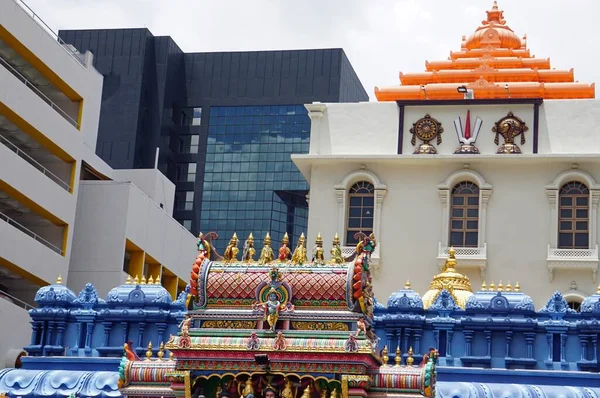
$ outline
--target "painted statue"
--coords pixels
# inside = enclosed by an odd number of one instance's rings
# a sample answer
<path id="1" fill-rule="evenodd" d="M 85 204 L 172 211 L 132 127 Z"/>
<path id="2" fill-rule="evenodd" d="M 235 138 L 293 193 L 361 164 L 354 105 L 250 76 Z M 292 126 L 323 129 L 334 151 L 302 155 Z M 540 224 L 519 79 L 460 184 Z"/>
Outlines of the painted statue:
<path id="1" fill-rule="evenodd" d="M 289 244 L 289 238 L 287 233 L 285 233 L 284 238 L 283 236 L 281 247 L 279 248 L 278 255 L 278 261 L 281 262 L 286 262 L 290 260 L 291 256 L 291 251 L 288 246 Z"/>
<path id="2" fill-rule="evenodd" d="M 310 398 L 311 396 L 311 386 L 312 385 L 308 384 L 305 389 L 301 397 L 302 398 Z"/>
<path id="3" fill-rule="evenodd" d="M 285 385 L 285 386 L 281 393 L 281 398 L 294 398 L 295 396 L 295 394 L 292 387 L 292 382 L 288 379 L 287 378 Z"/>
<path id="4" fill-rule="evenodd" d="M 249 378 L 244 384 L 244 388 L 242 392 L 238 391 L 239 395 L 240 393 L 241 398 L 254 398 L 254 389 L 252 383 L 252 382 Z"/>
<path id="5" fill-rule="evenodd" d="M 330 398 L 338 398 L 338 392 L 337 388 L 334 388 L 332 392 L 331 393 Z"/>
<path id="6" fill-rule="evenodd" d="M 264 240 L 264 245 L 261 251 L 260 257 L 259 260 L 259 264 L 263 265 L 272 262 L 274 259 L 274 255 L 273 251 L 271 247 L 271 239 L 269 234 L 268 232 Z"/>
<path id="7" fill-rule="evenodd" d="M 223 256 L 226 263 L 230 263 L 232 262 L 237 261 L 237 255 L 239 251 L 239 248 L 237 247 L 238 243 L 238 238 L 236 233 L 235 232 L 229 242 L 228 246 L 226 248 Z"/>
<path id="8" fill-rule="evenodd" d="M 281 302 L 279 300 L 279 295 L 277 291 L 272 287 L 268 294 L 268 299 L 264 306 L 264 318 L 268 323 L 270 327 L 270 331 L 273 332 L 275 331 L 275 327 L 278 320 L 280 311 L 282 306 Z"/>
<path id="9" fill-rule="evenodd" d="M 357 324 L 357 329 L 355 335 L 355 336 L 359 336 L 362 334 L 366 336 L 366 324 L 363 318 L 362 317 L 358 319 Z"/>
<path id="10" fill-rule="evenodd" d="M 185 315 L 187 316 L 181 322 L 178 327 L 180 328 L 182 337 L 185 337 L 189 335 L 189 330 L 191 322 L 191 319 L 189 315 Z"/>
<path id="11" fill-rule="evenodd" d="M 363 239 L 357 244 L 356 248 L 356 252 L 359 257 L 362 253 L 362 265 L 365 272 L 369 271 L 369 262 L 371 255 L 375 250 L 376 245 L 376 241 L 375 237 L 373 233 L 368 236 L 365 235 Z"/>
<path id="12" fill-rule="evenodd" d="M 202 232 L 200 232 L 198 237 L 197 240 L 197 246 L 198 252 L 204 252 L 206 258 L 210 259 L 211 249 L 210 243 L 205 239 Z"/>
<path id="13" fill-rule="evenodd" d="M 321 234 L 319 233 L 316 238 L 315 247 L 313 248 L 312 255 L 312 262 L 315 264 L 320 265 L 324 265 L 325 263 L 324 257 L 323 240 Z"/>
<path id="14" fill-rule="evenodd" d="M 298 244 L 292 255 L 292 263 L 297 264 L 303 264 L 308 261 L 307 260 L 307 251 L 305 247 L 305 237 L 303 233 L 302 233 L 298 241 Z"/>
<path id="15" fill-rule="evenodd" d="M 276 350 L 282 351 L 286 349 L 287 345 L 286 339 L 281 331 L 280 330 L 277 334 L 276 339 L 275 337 L 273 348 Z"/>
<path id="16" fill-rule="evenodd" d="M 333 246 L 330 251 L 330 252 L 332 256 L 331 260 L 328 262 L 331 264 L 342 264 L 344 261 L 343 255 L 342 253 L 340 239 L 337 233 L 336 233 L 333 240 Z"/>
<path id="17" fill-rule="evenodd" d="M 243 261 L 246 263 L 255 261 L 254 260 L 255 251 L 254 244 L 254 240 L 253 235 L 251 232 L 247 240 L 245 241 L 243 251 Z"/>

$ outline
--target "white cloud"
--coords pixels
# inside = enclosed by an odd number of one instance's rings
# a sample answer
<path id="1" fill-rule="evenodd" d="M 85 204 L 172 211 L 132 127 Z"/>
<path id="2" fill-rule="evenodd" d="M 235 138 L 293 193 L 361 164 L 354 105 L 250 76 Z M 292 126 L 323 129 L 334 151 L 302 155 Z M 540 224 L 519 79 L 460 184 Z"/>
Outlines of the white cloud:
<path id="1" fill-rule="evenodd" d="M 472 0 L 386 0 L 382 1 L 338 0 L 251 0 L 204 1 L 187 0 L 24 0 L 54 29 L 90 29 L 132 27 L 147 27 L 156 35 L 170 35 L 185 52 L 343 47 L 368 93 L 372 96 L 374 86 L 398 85 L 398 72 L 423 72 L 425 60 L 445 60 L 450 51 L 459 49 L 461 36 L 471 34 L 485 17 L 485 10 L 492 6 L 492 1 Z M 598 56 L 595 45 L 600 39 L 600 33 L 594 28 L 596 15 L 600 14 L 600 2 L 593 0 L 581 0 L 567 4 L 560 0 L 501 0 L 500 5 L 510 26 L 520 37 L 527 32 L 529 46 L 534 54 L 543 58 L 551 57 L 554 68 L 564 69 L 575 68 L 576 80 L 588 82 L 600 81 L 600 69 L 596 67 Z"/>

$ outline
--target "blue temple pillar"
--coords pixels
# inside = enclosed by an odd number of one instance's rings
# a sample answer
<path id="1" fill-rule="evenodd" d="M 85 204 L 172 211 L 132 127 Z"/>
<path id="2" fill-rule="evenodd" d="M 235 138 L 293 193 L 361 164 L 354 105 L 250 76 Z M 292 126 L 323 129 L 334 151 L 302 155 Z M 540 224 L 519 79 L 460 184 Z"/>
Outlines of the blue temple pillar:
<path id="1" fill-rule="evenodd" d="M 561 333 L 561 356 L 560 354 L 561 363 L 565 363 L 566 361 L 566 344 L 568 336 L 567 333 Z"/>
<path id="2" fill-rule="evenodd" d="M 104 334 L 103 347 L 108 347 L 110 342 L 110 333 L 112 329 L 113 325 L 113 322 L 107 321 L 103 322 L 102 323 L 102 324 L 104 328 Z"/>
<path id="3" fill-rule="evenodd" d="M 452 330 L 448 330 L 447 333 L 447 346 L 446 357 L 451 359 L 452 355 L 451 349 L 452 345 L 452 340 L 454 331 Z"/>
<path id="4" fill-rule="evenodd" d="M 140 322 L 139 325 L 138 334 L 137 349 L 144 349 L 143 342 L 144 332 L 146 327 L 146 323 L 144 322 Z"/>
<path id="5" fill-rule="evenodd" d="M 524 333 L 524 335 L 526 343 L 526 358 L 530 359 L 534 358 L 533 353 L 533 342 L 534 344 L 536 334 L 533 332 L 526 332 L 528 333 Z"/>
<path id="6" fill-rule="evenodd" d="M 511 356 L 511 345 L 513 336 L 513 332 L 511 331 L 505 331 L 506 348 L 505 355 L 506 358 L 510 358 Z"/>
<path id="7" fill-rule="evenodd" d="M 63 347 L 64 341 L 64 332 L 66 328 L 66 322 L 64 321 L 60 321 L 58 322 L 57 323 L 57 332 L 56 345 L 59 347 Z"/>
<path id="8" fill-rule="evenodd" d="M 579 334 L 580 346 L 580 360 L 585 362 L 588 358 L 588 352 L 587 354 L 588 349 L 588 345 L 590 336 L 585 334 Z"/>
<path id="9" fill-rule="evenodd" d="M 122 322 L 121 321 L 123 336 L 122 340 L 123 342 L 122 344 L 126 343 L 128 341 L 129 327 L 129 323 L 126 321 Z"/>
<path id="10" fill-rule="evenodd" d="M 94 326 L 94 322 L 92 321 L 88 321 L 84 324 L 86 324 L 86 330 L 85 345 L 85 349 L 87 352 L 91 351 L 92 337 Z"/>
<path id="11" fill-rule="evenodd" d="M 409 328 L 405 328 L 404 331 L 403 339 L 402 348 L 401 348 L 404 353 L 408 352 L 409 346 L 409 342 L 411 331 L 411 329 Z"/>
<path id="12" fill-rule="evenodd" d="M 167 326 L 167 324 L 162 322 L 157 324 L 158 338 L 158 343 L 163 343 L 164 341 L 164 336 Z"/>
<path id="13" fill-rule="evenodd" d="M 465 351 L 464 355 L 467 356 L 472 356 L 472 340 L 474 335 L 474 331 L 472 330 L 463 330 L 463 334 L 465 341 Z"/>
<path id="14" fill-rule="evenodd" d="M 414 344 L 414 352 L 419 354 L 421 353 L 420 342 L 421 344 L 421 339 L 423 332 L 423 330 L 421 329 L 415 329 L 413 330 Z"/>
<path id="15" fill-rule="evenodd" d="M 597 335 L 592 335 L 591 340 L 592 338 L 593 352 L 593 361 L 597 361 Z"/>
<path id="16" fill-rule="evenodd" d="M 485 332 L 487 348 L 486 353 L 487 356 L 491 357 L 492 353 L 492 349 L 491 345 L 492 341 L 492 333 L 490 330 L 486 330 Z"/>
<path id="17" fill-rule="evenodd" d="M 547 341 L 547 360 L 548 362 L 552 362 L 553 358 L 553 333 L 546 333 Z"/>

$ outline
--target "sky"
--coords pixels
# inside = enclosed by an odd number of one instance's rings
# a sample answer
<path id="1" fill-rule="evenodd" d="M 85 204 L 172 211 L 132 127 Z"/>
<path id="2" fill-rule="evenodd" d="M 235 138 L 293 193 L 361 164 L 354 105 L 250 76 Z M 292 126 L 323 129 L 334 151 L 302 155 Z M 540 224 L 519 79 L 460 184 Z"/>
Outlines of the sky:
<path id="1" fill-rule="evenodd" d="M 146 27 L 156 36 L 170 35 L 184 52 L 196 52 L 324 48 L 343 48 L 372 101 L 374 87 L 397 86 L 399 72 L 423 72 L 426 60 L 446 60 L 450 52 L 459 50 L 462 35 L 470 35 L 486 16 L 485 11 L 491 8 L 493 0 L 219 0 L 23 0 L 54 30 Z M 499 4 L 510 27 L 521 37 L 526 33 L 528 46 L 537 58 L 551 58 L 552 67 L 558 69 L 574 68 L 576 81 L 592 83 L 600 80 L 599 53 L 600 31 L 595 27 L 600 10 L 600 0 L 500 0 Z"/>

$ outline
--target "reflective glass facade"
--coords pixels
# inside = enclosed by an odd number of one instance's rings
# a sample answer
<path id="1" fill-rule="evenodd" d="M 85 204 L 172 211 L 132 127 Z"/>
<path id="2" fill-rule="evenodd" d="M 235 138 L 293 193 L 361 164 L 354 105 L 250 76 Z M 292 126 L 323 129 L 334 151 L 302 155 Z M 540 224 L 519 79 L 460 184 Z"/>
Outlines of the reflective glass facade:
<path id="1" fill-rule="evenodd" d="M 301 232 L 306 232 L 307 222 L 307 202 L 308 184 L 291 160 L 291 153 L 308 153 L 309 145 L 310 120 L 303 105 L 281 105 L 277 106 L 257 106 L 211 107 L 206 151 L 200 231 L 218 231 L 220 238 L 213 244 L 221 254 L 230 238 L 236 232 L 240 241 L 240 247 L 251 232 L 255 238 L 255 245 L 259 250 L 266 232 L 271 234 L 274 246 L 278 245 L 284 233 L 288 232 L 294 243 Z"/>

